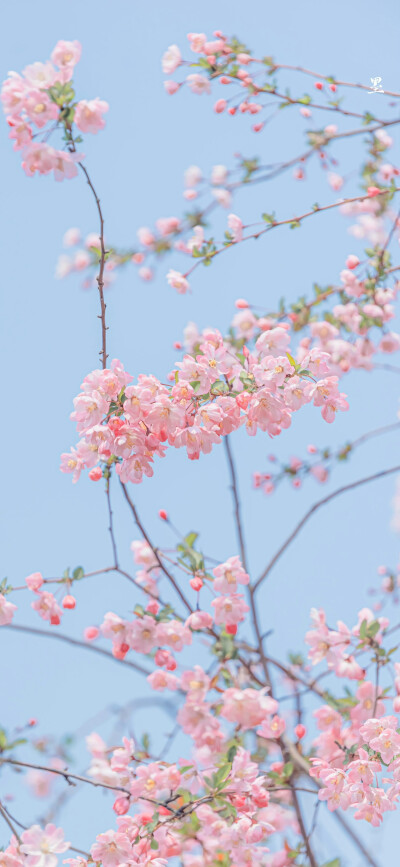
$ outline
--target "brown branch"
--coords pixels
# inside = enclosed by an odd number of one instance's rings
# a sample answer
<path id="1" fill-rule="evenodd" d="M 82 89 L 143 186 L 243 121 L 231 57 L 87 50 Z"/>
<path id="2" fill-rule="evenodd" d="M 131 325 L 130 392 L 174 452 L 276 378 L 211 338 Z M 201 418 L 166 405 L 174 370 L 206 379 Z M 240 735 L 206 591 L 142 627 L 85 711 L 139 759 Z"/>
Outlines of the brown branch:
<path id="1" fill-rule="evenodd" d="M 104 241 L 104 220 L 99 198 L 86 168 L 81 162 L 78 163 L 86 178 L 88 184 L 94 196 L 98 213 L 100 225 L 100 234 L 99 232 L 100 244 L 99 273 L 96 279 L 97 280 L 100 302 L 101 312 L 99 316 L 101 320 L 102 342 L 102 347 L 100 354 L 103 369 L 106 369 L 108 356 L 107 354 L 106 335 L 107 331 L 106 320 L 106 305 L 104 299 L 104 274 L 106 251 Z"/>
<path id="2" fill-rule="evenodd" d="M 171 572 L 166 567 L 159 555 L 158 550 L 152 543 L 140 519 L 136 508 L 129 495 L 125 484 L 121 482 L 121 486 L 126 500 L 132 512 L 136 524 L 145 540 L 153 552 L 159 567 L 163 572 L 170 582 L 187 610 L 192 613 L 193 609 L 180 588 Z"/>
<path id="3" fill-rule="evenodd" d="M 151 672 L 139 664 L 127 659 L 120 660 L 114 657 L 112 653 L 91 643 L 79 640 L 58 632 L 52 632 L 29 626 L 11 623 L 13 624 L 5 624 L 2 628 L 14 631 L 32 634 L 38 636 L 42 636 L 47 638 L 59 640 L 74 646 L 82 648 L 95 653 L 100 654 L 115 662 L 132 668 L 142 674 L 148 676 Z"/>
<path id="4" fill-rule="evenodd" d="M 248 235 L 243 236 L 240 242 L 231 241 L 213 252 L 208 254 L 208 261 L 225 252 L 233 247 L 252 239 L 257 240 L 262 236 L 280 226 L 300 223 L 306 219 L 319 213 L 334 209 L 348 203 L 361 202 L 372 197 L 367 194 L 362 195 L 345 199 L 323 206 L 316 206 L 311 210 L 306 212 L 299 216 L 279 221 L 273 221 L 267 227 Z M 202 256 L 197 259 L 195 263 L 184 275 L 186 277 L 193 273 L 203 261 L 204 257 Z M 399 192 L 400 188 L 396 188 L 390 189 L 385 189 L 376 194 L 376 198 L 389 193 Z M 350 135 L 351 131 L 337 136 L 338 137 L 343 137 Z M 360 132 L 365 132 L 365 130 L 360 130 Z M 353 130 L 352 134 L 355 134 Z"/>
<path id="5" fill-rule="evenodd" d="M 396 472 L 400 472 L 400 465 L 381 471 L 372 475 L 348 484 L 341 487 L 320 500 L 311 507 L 279 549 L 257 580 L 254 585 L 253 590 L 255 592 L 270 572 L 276 563 L 315 512 L 335 498 L 343 493 Z"/>
<path id="6" fill-rule="evenodd" d="M 14 835 L 20 844 L 21 841 L 19 835 L 11 820 L 10 819 L 6 810 L 0 802 L 0 813 L 5 821 L 9 827 L 13 835 Z"/>
<path id="7" fill-rule="evenodd" d="M 229 436 L 227 434 L 223 439 L 230 472 L 232 497 L 233 497 L 236 528 L 240 550 L 242 563 L 246 573 L 248 570 L 247 560 L 244 536 L 242 525 L 241 509 L 236 476 L 236 472 L 229 440 Z"/>
<path id="8" fill-rule="evenodd" d="M 326 81 L 329 83 L 333 83 L 338 86 L 348 87 L 370 91 L 371 89 L 371 85 L 362 85 L 362 84 L 344 81 L 314 72 L 303 67 L 283 64 L 277 64 L 273 63 L 271 67 L 271 71 L 274 71 L 278 69 L 283 69 L 300 72 L 309 76 Z M 384 90 L 380 93 L 397 98 L 400 98 L 400 93 Z"/>
<path id="9" fill-rule="evenodd" d="M 108 527 L 111 539 L 111 543 L 113 552 L 115 569 L 119 571 L 118 554 L 116 541 L 114 532 L 113 523 L 113 515 L 111 503 L 110 489 L 111 473 L 108 469 L 108 474 L 106 478 L 106 495 L 108 511 L 109 521 L 109 527 Z"/>

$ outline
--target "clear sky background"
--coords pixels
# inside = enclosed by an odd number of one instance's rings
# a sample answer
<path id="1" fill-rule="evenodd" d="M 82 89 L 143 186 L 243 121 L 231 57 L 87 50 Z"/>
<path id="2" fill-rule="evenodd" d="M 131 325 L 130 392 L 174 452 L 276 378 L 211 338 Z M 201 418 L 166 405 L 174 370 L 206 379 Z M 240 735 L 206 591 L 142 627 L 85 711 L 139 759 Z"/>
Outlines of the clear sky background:
<path id="1" fill-rule="evenodd" d="M 251 133 L 248 117 L 215 117 L 212 108 L 215 96 L 202 98 L 183 92 L 172 98 L 164 93 L 159 59 L 168 45 L 177 42 L 186 54 L 186 32 L 220 30 L 241 37 L 257 54 L 368 84 L 371 76 L 380 75 L 386 89 L 399 90 L 399 15 L 396 0 L 337 2 L 333 5 L 285 0 L 277 4 L 204 1 L 194 6 L 183 1 L 143 3 L 132 0 L 72 0 L 59 6 L 46 0 L 16 0 L 4 10 L 1 40 L 2 75 L 48 57 L 58 39 L 79 39 L 84 50 L 75 75 L 78 98 L 102 97 L 111 104 L 104 133 L 84 139 L 85 160 L 102 199 L 108 241 L 121 245 L 133 244 L 138 226 L 154 224 L 155 218 L 183 213 L 183 170 L 195 163 L 207 174 L 215 163 L 232 166 L 235 151 L 270 164 L 302 152 L 304 122 L 296 109 L 286 111 L 259 136 Z M 59 283 L 53 276 L 64 230 L 77 225 L 86 233 L 98 230 L 94 205 L 81 177 L 59 185 L 50 178 L 26 179 L 3 126 L 1 141 L 2 260 L 3 444 L 2 574 L 17 586 L 34 570 L 51 577 L 81 563 L 88 572 L 112 563 L 103 487 L 84 478 L 76 485 L 58 471 L 60 453 L 77 440 L 69 414 L 83 377 L 96 366 L 100 342 L 97 293 L 82 290 L 77 275 Z M 234 300 L 241 295 L 270 310 L 282 295 L 292 301 L 311 291 L 312 282 L 336 282 L 348 253 L 363 250 L 347 233 L 348 222 L 332 211 L 309 221 L 298 231 L 278 230 L 256 244 L 233 250 L 193 276 L 193 293 L 182 298 L 165 284 L 168 267 L 182 267 L 180 257 L 163 262 L 153 283 L 141 284 L 132 267 L 121 274 L 107 294 L 110 356 L 119 357 L 133 375 L 152 372 L 162 379 L 177 359 L 173 346 L 189 320 L 226 330 L 235 311 Z M 398 562 L 398 538 L 389 530 L 394 477 L 338 499 L 317 514 L 275 568 L 260 598 L 264 628 L 273 630 L 268 647 L 273 654 L 302 649 L 311 605 L 325 607 L 331 624 L 339 617 L 353 626 L 359 608 L 369 602 L 366 588 L 377 583 L 376 566 Z M 327 487 L 309 480 L 300 492 L 284 486 L 270 499 L 252 490 L 252 471 L 266 469 L 266 454 L 304 455 L 307 443 L 339 445 L 397 417 L 399 380 L 395 374 L 354 372 L 342 382 L 352 408 L 328 427 L 310 406 L 294 417 L 292 428 L 273 442 L 261 434 L 254 441 L 241 432 L 233 438 L 245 511 L 245 524 L 253 578 L 310 505 L 336 486 L 398 463 L 398 438 L 395 434 L 363 446 L 346 466 L 337 467 Z M 0 633 L 1 724 L 11 727 L 37 716 L 40 735 L 93 730 L 93 719 L 107 706 L 121 706 L 149 692 L 132 670 L 57 642 L 4 631 Z M 199 530 L 205 551 L 222 561 L 237 551 L 223 448 L 189 463 L 183 451 L 174 450 L 155 466 L 154 478 L 131 490 L 140 513 L 156 544 L 173 546 L 173 538 L 156 516 L 162 506 L 182 531 Z M 275 210 L 280 218 L 294 217 L 317 200 L 322 204 L 336 199 L 318 165 L 312 166 L 306 184 L 296 183 L 291 176 L 239 193 L 231 209 L 249 223 L 263 211 Z M 125 617 L 140 597 L 121 576 L 112 575 L 83 582 L 77 589 L 78 608 L 63 618 L 62 631 L 80 637 L 86 624 L 98 622 L 109 609 Z M 95 790 L 74 795 L 64 811 L 66 834 L 79 847 L 88 847 L 97 832 L 111 826 L 110 799 Z M 121 563 L 131 569 L 130 542 L 139 536 L 115 486 L 114 506 Z M 147 707 L 137 710 L 132 723 L 135 733 L 150 730 L 156 746 L 172 724 L 167 712 Z M 333 150 L 348 181 L 343 194 L 358 195 L 357 175 L 363 136 L 346 149 L 338 144 Z M 7 775 L 7 791 L 19 795 L 13 810 L 27 825 L 46 811 L 25 795 L 14 775 Z M 396 814 L 386 817 L 378 848 L 382 866 L 393 864 Z M 347 103 L 362 112 L 376 99 L 383 117 L 394 113 L 385 97 L 354 94 Z M 337 854 L 337 827 L 332 819 L 319 846 L 321 859 Z M 20 594 L 17 622 L 44 625 L 30 609 L 28 594 Z M 313 88 L 309 79 L 285 79 L 297 94 Z M 347 865 L 362 864 L 347 843 L 343 851 Z M 221 237 L 226 221 L 225 211 L 214 220 Z M 77 767 L 85 767 L 85 752 L 75 749 Z M 377 835 L 366 828 L 363 836 L 376 848 Z M 7 841 L 1 826 L 0 844 Z"/>

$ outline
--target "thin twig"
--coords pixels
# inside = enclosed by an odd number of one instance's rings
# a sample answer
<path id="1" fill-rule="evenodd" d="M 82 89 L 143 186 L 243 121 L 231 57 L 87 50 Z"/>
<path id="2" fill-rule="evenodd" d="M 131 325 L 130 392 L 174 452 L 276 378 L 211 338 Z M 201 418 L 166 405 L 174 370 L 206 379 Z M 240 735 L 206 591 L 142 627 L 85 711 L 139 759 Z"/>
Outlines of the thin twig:
<path id="1" fill-rule="evenodd" d="M 268 575 L 276 563 L 315 512 L 341 494 L 396 472 L 400 472 L 400 465 L 382 471 L 343 486 L 331 493 L 313 505 L 303 517 L 292 532 L 279 549 L 257 580 L 253 588 L 255 592 Z"/>
<path id="2" fill-rule="evenodd" d="M 180 588 L 171 572 L 166 567 L 159 555 L 158 550 L 152 543 L 140 519 L 136 508 L 129 495 L 125 484 L 121 482 L 121 486 L 126 500 L 132 512 L 135 522 L 139 529 L 143 537 L 153 552 L 159 567 L 163 572 L 171 583 L 182 602 L 189 613 L 193 613 L 193 609 Z"/>
<path id="3" fill-rule="evenodd" d="M 5 624 L 2 628 L 14 631 L 33 634 L 39 636 L 59 640 L 74 646 L 82 648 L 95 653 L 100 654 L 115 662 L 119 663 L 132 668 L 142 674 L 148 676 L 151 672 L 143 667 L 139 664 L 127 659 L 120 660 L 114 657 L 112 653 L 89 642 L 85 642 L 55 631 L 53 632 L 29 626 L 11 623 L 12 624 Z"/>
<path id="4" fill-rule="evenodd" d="M 86 178 L 88 184 L 94 196 L 98 213 L 100 225 L 100 234 L 99 232 L 100 246 L 99 273 L 96 279 L 97 281 L 100 300 L 101 313 L 100 313 L 102 336 L 102 347 L 100 354 L 103 370 L 107 365 L 107 347 L 106 336 L 107 332 L 106 317 L 106 305 L 104 299 L 104 274 L 106 251 L 104 241 L 104 220 L 99 198 L 86 168 L 81 162 L 78 163 Z"/>
<path id="5" fill-rule="evenodd" d="M 14 835 L 20 844 L 21 841 L 19 835 L 11 820 L 8 815 L 7 811 L 6 810 L 0 802 L 0 813 L 5 821 L 9 827 L 13 835 Z"/>

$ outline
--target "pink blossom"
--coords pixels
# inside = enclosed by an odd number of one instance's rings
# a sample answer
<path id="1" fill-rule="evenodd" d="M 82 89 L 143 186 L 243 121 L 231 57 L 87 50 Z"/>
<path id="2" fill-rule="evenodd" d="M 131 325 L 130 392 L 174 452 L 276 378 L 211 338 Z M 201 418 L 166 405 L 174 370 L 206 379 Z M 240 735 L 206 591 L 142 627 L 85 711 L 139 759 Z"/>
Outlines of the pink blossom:
<path id="1" fill-rule="evenodd" d="M 118 867 L 122 863 L 130 862 L 132 855 L 132 846 L 128 837 L 120 832 L 110 830 L 97 836 L 96 843 L 91 846 L 91 854 L 94 861 L 102 862 L 105 867 Z"/>
<path id="2" fill-rule="evenodd" d="M 189 288 L 189 283 L 185 277 L 179 272 L 175 270 L 170 269 L 167 275 L 167 281 L 170 286 L 175 289 L 181 294 L 185 294 Z"/>
<path id="3" fill-rule="evenodd" d="M 31 607 L 38 612 L 41 618 L 48 621 L 53 625 L 58 625 L 61 619 L 62 611 L 53 594 L 46 591 L 39 591 L 36 599 L 31 603 Z"/>
<path id="4" fill-rule="evenodd" d="M 231 236 L 232 234 L 233 241 L 238 242 L 242 241 L 243 233 L 243 225 L 241 220 L 238 216 L 234 214 L 230 214 L 228 217 L 228 226 Z"/>
<path id="5" fill-rule="evenodd" d="M 66 41 L 60 40 L 56 45 L 51 55 L 51 62 L 60 69 L 56 73 L 56 80 L 60 81 L 64 83 L 68 81 L 72 78 L 74 67 L 79 61 L 81 54 L 81 44 L 77 41 Z"/>
<path id="6" fill-rule="evenodd" d="M 20 850 L 27 856 L 26 863 L 29 867 L 57 867 L 58 860 L 56 855 L 64 852 L 69 848 L 70 843 L 64 841 L 64 833 L 62 829 L 58 828 L 53 824 L 47 824 L 43 830 L 39 825 L 34 825 L 22 832 Z"/>
<path id="7" fill-rule="evenodd" d="M 181 54 L 178 46 L 174 44 L 169 46 L 169 47 L 162 57 L 162 70 L 164 74 L 170 75 L 177 69 L 181 62 Z"/>
<path id="8" fill-rule="evenodd" d="M 234 625 L 241 622 L 245 619 L 245 615 L 249 609 L 242 595 L 237 593 L 227 596 L 223 596 L 215 598 L 211 603 L 215 610 L 214 617 L 216 624 L 228 625 Z"/>
<path id="9" fill-rule="evenodd" d="M 213 571 L 215 578 L 213 585 L 214 589 L 221 593 L 226 594 L 236 592 L 237 584 L 248 585 L 250 578 L 243 568 L 242 564 L 238 556 L 233 556 L 222 564 L 214 568 Z"/>
<path id="10" fill-rule="evenodd" d="M 81 100 L 76 106 L 74 119 L 77 126 L 82 132 L 95 134 L 106 126 L 103 116 L 109 109 L 108 103 L 98 98 L 89 101 L 85 100 Z"/>
<path id="11" fill-rule="evenodd" d="M 14 612 L 17 608 L 17 606 L 7 600 L 3 594 L 0 594 L 0 626 L 9 624 L 12 621 Z"/>
<path id="12" fill-rule="evenodd" d="M 211 92 L 211 88 L 209 80 L 204 76 L 198 73 L 193 73 L 188 75 L 186 80 L 189 87 L 191 91 L 195 94 L 201 95 L 205 93 L 209 94 Z"/>
<path id="13" fill-rule="evenodd" d="M 211 615 L 207 612 L 198 610 L 192 613 L 186 620 L 185 625 L 196 631 L 203 629 L 207 629 L 211 628 L 213 624 L 213 620 Z"/>
<path id="14" fill-rule="evenodd" d="M 36 572 L 26 577 L 25 581 L 29 589 L 36 592 L 39 590 L 43 583 L 43 578 L 41 572 Z"/>

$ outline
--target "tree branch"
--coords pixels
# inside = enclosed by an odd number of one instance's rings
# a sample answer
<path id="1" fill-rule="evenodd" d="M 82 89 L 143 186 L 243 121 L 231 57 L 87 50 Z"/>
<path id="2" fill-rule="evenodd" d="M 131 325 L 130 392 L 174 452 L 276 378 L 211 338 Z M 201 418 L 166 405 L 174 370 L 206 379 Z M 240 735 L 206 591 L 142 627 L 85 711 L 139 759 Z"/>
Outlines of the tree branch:
<path id="1" fill-rule="evenodd" d="M 261 574 L 254 585 L 253 590 L 255 592 L 270 572 L 276 563 L 314 513 L 322 507 L 341 494 L 396 472 L 400 472 L 400 465 L 382 471 L 343 486 L 328 495 L 313 505 L 303 517 L 297 525 L 290 535 L 282 545 Z"/>

